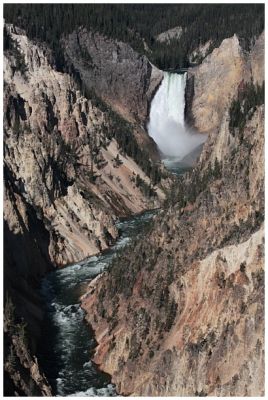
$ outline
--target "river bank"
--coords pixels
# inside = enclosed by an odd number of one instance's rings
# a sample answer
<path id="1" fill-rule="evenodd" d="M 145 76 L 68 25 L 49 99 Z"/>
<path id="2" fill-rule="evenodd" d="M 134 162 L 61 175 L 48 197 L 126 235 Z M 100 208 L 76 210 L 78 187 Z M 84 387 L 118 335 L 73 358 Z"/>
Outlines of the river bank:
<path id="1" fill-rule="evenodd" d="M 114 246 L 96 256 L 91 257 L 80 262 L 49 273 L 42 282 L 41 293 L 46 305 L 46 316 L 43 328 L 43 340 L 39 345 L 38 354 L 41 365 L 51 385 L 55 395 L 68 396 L 115 396 L 116 392 L 109 375 L 99 371 L 97 366 L 89 360 L 96 345 L 93 332 L 84 320 L 84 311 L 80 308 L 79 299 L 86 285 L 95 277 L 107 268 L 113 257 L 135 237 L 139 235 L 157 212 L 157 210 L 146 212 L 118 222 L 117 225 L 120 235 Z"/>

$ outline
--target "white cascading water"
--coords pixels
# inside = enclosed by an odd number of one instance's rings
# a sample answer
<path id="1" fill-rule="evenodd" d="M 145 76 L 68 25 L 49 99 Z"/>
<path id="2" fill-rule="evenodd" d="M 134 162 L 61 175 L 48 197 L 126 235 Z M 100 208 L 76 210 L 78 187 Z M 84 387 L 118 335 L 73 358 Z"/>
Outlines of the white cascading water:
<path id="1" fill-rule="evenodd" d="M 185 95 L 186 79 L 187 73 L 180 74 L 164 72 L 164 77 L 159 88 L 154 97 L 151 104 L 149 124 L 148 125 L 148 130 L 149 134 L 157 144 L 164 157 L 170 157 L 175 158 L 179 161 L 189 154 L 202 143 L 206 140 L 206 135 L 195 133 L 185 126 L 184 116 L 185 102 Z"/>

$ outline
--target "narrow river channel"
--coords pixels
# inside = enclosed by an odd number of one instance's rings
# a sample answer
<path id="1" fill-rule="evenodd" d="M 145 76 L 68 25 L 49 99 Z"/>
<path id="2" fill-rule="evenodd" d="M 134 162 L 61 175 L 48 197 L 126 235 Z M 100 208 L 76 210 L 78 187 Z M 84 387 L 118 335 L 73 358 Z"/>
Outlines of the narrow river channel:
<path id="1" fill-rule="evenodd" d="M 41 292 L 46 305 L 46 317 L 43 329 L 42 342 L 39 347 L 39 355 L 40 363 L 56 396 L 116 396 L 115 387 L 111 384 L 109 375 L 102 373 L 90 360 L 92 352 L 96 344 L 92 333 L 84 320 L 84 312 L 79 306 L 79 298 L 86 284 L 107 267 L 119 249 L 121 249 L 142 231 L 157 211 L 149 211 L 117 223 L 117 227 L 120 231 L 120 236 L 115 245 L 97 256 L 91 257 L 79 263 L 52 272 L 46 276 L 42 283 Z"/>

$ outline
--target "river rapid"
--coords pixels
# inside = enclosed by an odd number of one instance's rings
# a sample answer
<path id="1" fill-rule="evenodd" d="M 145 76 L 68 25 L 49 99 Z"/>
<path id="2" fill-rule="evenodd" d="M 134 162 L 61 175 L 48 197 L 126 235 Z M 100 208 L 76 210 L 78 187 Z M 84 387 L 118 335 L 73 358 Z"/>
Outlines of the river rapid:
<path id="1" fill-rule="evenodd" d="M 96 345 L 93 333 L 84 319 L 84 313 L 79 304 L 79 298 L 83 293 L 87 284 L 107 267 L 117 252 L 125 246 L 135 237 L 141 233 L 157 211 L 149 211 L 117 223 L 120 234 L 119 238 L 114 246 L 98 255 L 62 269 L 55 270 L 48 274 L 42 282 L 41 293 L 46 305 L 42 339 L 38 351 L 38 358 L 55 396 L 116 396 L 115 388 L 111 383 L 110 376 L 98 370 L 97 366 L 90 360 Z"/>
<path id="2" fill-rule="evenodd" d="M 94 334 L 84 320 L 84 311 L 80 308 L 79 299 L 86 289 L 87 284 L 95 277 L 108 267 L 113 257 L 136 236 L 141 233 L 157 211 L 149 211 L 117 223 L 120 233 L 119 238 L 114 246 L 98 255 L 62 269 L 55 270 L 46 276 L 42 283 L 41 293 L 46 305 L 46 311 L 42 339 L 38 351 L 38 358 L 55 395 L 62 396 L 117 396 L 115 388 L 111 383 L 110 376 L 98 370 L 97 366 L 90 360 L 96 346 Z M 152 102 L 150 113 L 150 121 L 148 127 L 149 134 L 154 138 L 164 157 L 163 161 L 167 169 L 173 174 L 178 176 L 190 170 L 201 151 L 204 140 L 204 135 L 194 134 L 186 127 L 184 119 L 186 74 L 173 74 L 165 73 L 163 81 Z"/>
<path id="3" fill-rule="evenodd" d="M 41 293 L 45 306 L 45 316 L 42 331 L 42 341 L 39 345 L 37 354 L 41 366 L 51 386 L 55 396 L 117 396 L 115 388 L 111 383 L 111 377 L 99 370 L 91 360 L 96 344 L 94 333 L 84 319 L 84 312 L 80 307 L 79 298 L 84 293 L 89 282 L 108 267 L 113 257 L 134 238 L 143 234 L 144 230 L 159 210 L 153 210 L 119 221 L 116 225 L 120 234 L 115 244 L 110 248 L 95 256 L 90 257 L 82 261 L 64 268 L 53 270 L 42 280 Z M 193 168 L 184 166 L 176 160 L 169 158 L 164 161 L 170 172 L 178 176 Z"/>

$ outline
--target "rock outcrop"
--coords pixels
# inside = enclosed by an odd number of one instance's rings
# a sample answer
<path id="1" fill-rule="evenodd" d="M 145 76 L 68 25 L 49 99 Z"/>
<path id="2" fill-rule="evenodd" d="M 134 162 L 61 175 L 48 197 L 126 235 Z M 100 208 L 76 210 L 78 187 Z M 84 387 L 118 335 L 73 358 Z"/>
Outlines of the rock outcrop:
<path id="1" fill-rule="evenodd" d="M 232 100 L 237 93 L 237 87 L 242 82 L 249 82 L 252 78 L 255 83 L 262 83 L 264 79 L 264 33 L 256 40 L 255 44 L 249 53 L 243 50 L 236 35 L 223 41 L 219 47 L 214 49 L 212 53 L 207 56 L 201 64 L 188 70 L 188 85 L 186 116 L 187 120 L 200 132 L 209 133 L 218 130 L 221 123 L 223 114 L 229 109 Z"/>
<path id="2" fill-rule="evenodd" d="M 264 32 L 263 32 L 256 41 L 250 53 L 249 63 L 251 68 L 252 76 L 253 83 L 256 84 L 257 83 L 261 85 L 264 80 L 264 69 L 265 65 L 264 60 Z"/>
<path id="3" fill-rule="evenodd" d="M 77 72 L 78 70 L 82 80 L 88 89 L 94 89 L 102 99 L 112 106 L 114 110 L 132 122 L 144 125 L 148 117 L 150 104 L 152 98 L 163 77 L 163 73 L 151 64 L 145 55 L 143 56 L 134 51 L 128 44 L 121 42 L 112 40 L 97 33 L 92 33 L 83 28 L 69 35 L 64 41 L 64 47 L 67 57 Z M 142 134 L 141 128 L 139 133 Z"/>
<path id="4" fill-rule="evenodd" d="M 233 98 L 239 96 L 241 80 L 251 80 L 251 72 L 240 52 L 236 37 L 224 41 L 196 70 L 193 113 L 201 131 L 210 131 L 210 135 L 202 153 L 199 163 L 190 174 L 184 176 L 172 194 L 171 205 L 156 218 L 151 230 L 143 240 L 134 242 L 118 260 L 114 260 L 110 269 L 90 283 L 87 293 L 82 297 L 82 306 L 87 313 L 87 320 L 94 328 L 98 345 L 94 359 L 102 369 L 111 374 L 120 394 L 128 395 L 165 396 L 264 396 L 264 153 L 264 106 L 255 106 L 246 117 L 244 128 L 230 129 L 229 107 Z M 223 62 L 231 63 L 228 68 L 215 68 Z M 233 62 L 226 58 L 228 53 Z"/>
<path id="5" fill-rule="evenodd" d="M 4 327 L 5 353 L 4 366 L 5 388 L 5 395 L 10 396 L 52 396 L 52 390 L 45 376 L 40 370 L 37 358 L 31 354 L 24 330 L 25 326 L 22 324 L 15 324 L 10 313 L 10 304 L 9 307 L 9 319 L 7 318 L 7 314 L 5 314 Z"/>
<path id="6" fill-rule="evenodd" d="M 25 355 L 15 369 L 6 363 L 6 372 L 15 386 L 16 393 L 30 395 L 41 393 L 33 382 L 32 369 L 40 371 L 31 354 L 35 354 L 37 339 L 40 335 L 40 328 L 43 317 L 41 301 L 36 291 L 42 277 L 54 267 L 76 262 L 109 247 L 114 241 L 118 234 L 115 224 L 116 219 L 151 208 L 157 208 L 165 197 L 161 184 L 161 166 L 153 162 L 148 154 L 138 141 L 137 126 L 126 121 L 95 96 L 91 97 L 82 95 L 81 88 L 69 74 L 56 71 L 51 51 L 43 44 L 30 41 L 24 32 L 10 25 L 6 25 L 6 50 L 4 56 L 4 175 L 5 190 L 4 211 L 5 235 L 5 291 L 13 300 L 17 316 L 27 322 L 27 334 L 30 339 L 29 348 L 19 350 Z M 147 76 L 143 75 L 144 85 L 149 91 L 150 85 L 146 81 Z M 12 347 L 12 334 L 7 332 Z M 23 371 L 21 376 L 17 367 Z M 140 60 L 141 66 L 145 60 Z M 150 72 L 152 68 L 147 65 Z"/>
<path id="7" fill-rule="evenodd" d="M 16 186 L 27 202 L 33 206 L 45 224 L 50 237 L 49 254 L 53 264 L 62 265 L 82 259 L 107 247 L 117 234 L 114 224 L 115 218 L 144 210 L 149 207 L 156 207 L 164 196 L 163 192 L 156 187 L 156 197 L 148 198 L 135 183 L 135 176 L 139 175 L 147 185 L 151 185 L 150 179 L 137 163 L 121 150 L 121 144 L 114 135 L 114 130 L 121 130 L 127 136 L 128 125 L 118 126 L 121 120 L 112 121 L 114 115 L 95 106 L 93 101 L 82 96 L 71 77 L 67 74 L 59 73 L 52 68 L 46 56 L 48 50 L 30 42 L 26 36 L 12 33 L 10 38 L 18 43 L 18 51 L 25 60 L 26 73 L 22 74 L 16 67 L 15 54 L 9 53 L 5 59 L 5 144 L 5 165 L 12 175 Z M 12 218 L 7 197 L 5 208 L 7 223 L 12 231 Z"/>
<path id="8" fill-rule="evenodd" d="M 167 43 L 169 44 L 171 40 L 175 40 L 173 39 L 179 40 L 183 32 L 183 28 L 180 26 L 178 26 L 161 33 L 155 37 L 156 40 L 161 43 Z"/>
<path id="9" fill-rule="evenodd" d="M 189 56 L 189 62 L 192 64 L 199 64 L 210 52 L 213 45 L 213 42 L 210 40 L 209 39 L 206 43 L 202 44 L 201 44 L 194 50 L 192 52 Z"/>

